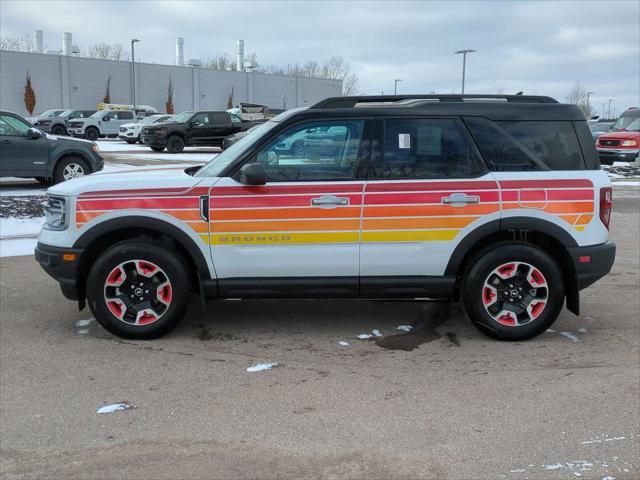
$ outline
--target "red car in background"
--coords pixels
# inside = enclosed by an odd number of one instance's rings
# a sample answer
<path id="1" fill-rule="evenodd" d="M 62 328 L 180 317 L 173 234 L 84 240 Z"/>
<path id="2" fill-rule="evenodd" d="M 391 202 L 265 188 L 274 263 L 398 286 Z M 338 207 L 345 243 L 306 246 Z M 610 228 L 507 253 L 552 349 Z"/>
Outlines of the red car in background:
<path id="1" fill-rule="evenodd" d="M 640 147 L 640 110 L 637 108 L 630 108 L 621 115 L 613 126 L 614 131 L 600 135 L 596 142 L 596 147 L 602 164 L 611 165 L 616 161 L 631 162 L 636 162 L 640 161 L 639 157 Z"/>

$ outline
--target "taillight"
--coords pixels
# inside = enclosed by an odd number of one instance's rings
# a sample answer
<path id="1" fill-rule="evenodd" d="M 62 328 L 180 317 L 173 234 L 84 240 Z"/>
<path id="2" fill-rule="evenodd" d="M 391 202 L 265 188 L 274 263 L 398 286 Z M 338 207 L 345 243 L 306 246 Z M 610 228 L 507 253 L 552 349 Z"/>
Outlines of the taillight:
<path id="1" fill-rule="evenodd" d="M 606 228 L 609 229 L 612 207 L 612 188 L 610 187 L 600 188 L 600 219 Z"/>

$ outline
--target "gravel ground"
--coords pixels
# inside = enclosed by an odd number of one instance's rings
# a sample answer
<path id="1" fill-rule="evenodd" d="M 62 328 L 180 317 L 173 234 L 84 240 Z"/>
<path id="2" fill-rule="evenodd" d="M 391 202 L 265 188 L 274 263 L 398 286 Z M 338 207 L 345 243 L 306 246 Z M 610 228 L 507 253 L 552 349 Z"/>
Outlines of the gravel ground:
<path id="1" fill-rule="evenodd" d="M 43 196 L 0 196 L 0 218 L 27 218 L 40 217 L 44 216 L 42 204 L 43 200 Z"/>

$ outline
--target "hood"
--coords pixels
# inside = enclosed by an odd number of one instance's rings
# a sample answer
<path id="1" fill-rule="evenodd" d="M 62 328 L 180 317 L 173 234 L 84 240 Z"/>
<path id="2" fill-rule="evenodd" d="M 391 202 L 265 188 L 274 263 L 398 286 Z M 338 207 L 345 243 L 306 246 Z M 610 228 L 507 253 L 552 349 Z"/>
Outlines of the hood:
<path id="1" fill-rule="evenodd" d="M 603 134 L 598 137 L 600 139 L 636 139 L 640 138 L 640 132 L 635 131 L 631 131 L 621 130 L 623 131 L 608 132 Z"/>
<path id="2" fill-rule="evenodd" d="M 49 188 L 47 192 L 54 195 L 69 196 L 77 196 L 84 193 L 99 192 L 106 195 L 129 190 L 147 190 L 151 191 L 155 190 L 160 191 L 164 189 L 175 189 L 179 192 L 188 190 L 204 180 L 201 176 L 197 178 L 189 175 L 184 171 L 188 166 L 175 168 L 170 168 L 125 170 L 107 173 L 99 172 L 57 184 Z"/>
<path id="3" fill-rule="evenodd" d="M 165 121 L 165 122 L 154 123 L 150 125 L 145 126 L 144 128 L 148 128 L 167 127 L 171 127 L 181 125 L 185 125 L 185 122 L 169 122 Z"/>
<path id="4" fill-rule="evenodd" d="M 92 148 L 90 147 L 96 143 L 94 142 L 83 139 L 65 136 L 57 136 L 49 134 L 45 134 L 50 143 L 54 143 L 57 145 L 67 145 L 71 147 L 77 147 L 81 149 Z"/>
<path id="5" fill-rule="evenodd" d="M 135 128 L 141 125 L 138 123 L 129 123 L 121 125 L 121 127 L 128 128 Z"/>

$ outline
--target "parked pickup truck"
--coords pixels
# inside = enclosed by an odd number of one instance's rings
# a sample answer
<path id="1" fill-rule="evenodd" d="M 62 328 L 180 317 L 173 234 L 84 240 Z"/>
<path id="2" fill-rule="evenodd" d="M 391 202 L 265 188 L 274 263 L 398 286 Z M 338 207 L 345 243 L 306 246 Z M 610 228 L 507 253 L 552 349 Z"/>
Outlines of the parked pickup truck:
<path id="1" fill-rule="evenodd" d="M 94 114 L 96 110 L 76 110 L 69 109 L 65 110 L 52 110 L 48 111 L 43 114 L 32 117 L 29 120 L 34 126 L 46 133 L 50 133 L 54 135 L 62 136 L 67 135 L 68 125 L 69 121 L 76 119 L 81 119 L 86 118 Z"/>
<path id="2" fill-rule="evenodd" d="M 130 110 L 100 110 L 85 119 L 75 119 L 70 121 L 68 131 L 72 136 L 85 138 L 89 140 L 94 141 L 101 137 L 107 137 L 114 138 L 118 137 L 120 127 L 128 123 L 135 123 L 137 119 L 135 112 Z"/>
<path id="3" fill-rule="evenodd" d="M 171 153 L 181 153 L 185 146 L 222 146 L 224 138 L 237 132 L 246 130 L 263 122 L 259 121 L 244 121 L 237 116 L 224 111 L 205 111 L 193 112 L 187 111 L 175 116 L 170 122 L 151 125 L 143 128 L 141 135 L 142 142 L 153 150 L 159 152 L 165 149 Z"/>

